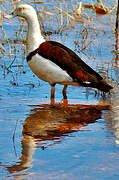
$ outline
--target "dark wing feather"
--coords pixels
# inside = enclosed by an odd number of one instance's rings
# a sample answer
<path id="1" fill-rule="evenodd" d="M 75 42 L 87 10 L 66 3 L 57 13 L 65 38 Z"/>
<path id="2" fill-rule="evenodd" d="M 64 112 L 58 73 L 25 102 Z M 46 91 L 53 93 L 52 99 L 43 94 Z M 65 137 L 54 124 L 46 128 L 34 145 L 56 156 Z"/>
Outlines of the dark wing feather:
<path id="1" fill-rule="evenodd" d="M 74 80 L 75 81 L 80 82 L 78 83 L 85 82 L 97 82 L 103 79 L 100 75 L 96 72 L 84 62 L 81 59 L 77 54 L 65 46 L 57 42 L 53 41 L 47 41 L 43 43 L 42 43 L 37 50 L 37 53 L 41 56 L 45 58 L 50 60 L 59 66 L 69 74 Z"/>
<path id="2" fill-rule="evenodd" d="M 113 87 L 106 83 L 101 76 L 90 67 L 84 62 L 81 59 L 77 54 L 65 46 L 57 42 L 53 41 L 47 41 L 45 42 L 44 42 L 36 49 L 30 53 L 29 54 L 27 57 L 27 61 L 30 61 L 34 55 L 38 54 L 37 53 L 41 56 L 53 62 L 59 66 L 69 74 L 73 79 L 73 80 L 77 82 L 81 85 L 87 87 L 91 87 L 96 88 L 100 90 L 105 92 L 109 92 Z M 89 82 L 91 83 L 86 83 Z"/>

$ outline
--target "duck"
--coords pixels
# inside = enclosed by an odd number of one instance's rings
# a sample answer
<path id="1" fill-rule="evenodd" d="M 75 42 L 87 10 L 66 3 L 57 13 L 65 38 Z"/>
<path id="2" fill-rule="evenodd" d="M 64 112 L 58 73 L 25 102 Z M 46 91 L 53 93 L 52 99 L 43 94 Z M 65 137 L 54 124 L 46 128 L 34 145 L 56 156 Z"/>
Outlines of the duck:
<path id="1" fill-rule="evenodd" d="M 51 91 L 50 102 L 53 105 L 55 102 L 55 84 L 59 84 L 63 85 L 63 91 L 62 89 L 63 99 L 66 103 L 67 101 L 67 96 L 66 92 L 68 85 L 88 87 L 95 88 L 105 93 L 110 92 L 110 91 L 113 87 L 105 81 L 101 75 L 94 70 L 87 64 L 73 51 L 71 49 L 60 43 L 52 40 L 46 40 L 42 35 L 38 18 L 36 11 L 31 5 L 27 4 L 19 4 L 16 8 L 16 9 L 12 11 L 11 15 L 12 17 L 16 17 L 18 16 L 25 19 L 28 25 L 28 29 L 26 41 L 26 59 L 29 66 L 34 74 L 40 79 L 44 81 L 49 83 L 51 87 Z"/>

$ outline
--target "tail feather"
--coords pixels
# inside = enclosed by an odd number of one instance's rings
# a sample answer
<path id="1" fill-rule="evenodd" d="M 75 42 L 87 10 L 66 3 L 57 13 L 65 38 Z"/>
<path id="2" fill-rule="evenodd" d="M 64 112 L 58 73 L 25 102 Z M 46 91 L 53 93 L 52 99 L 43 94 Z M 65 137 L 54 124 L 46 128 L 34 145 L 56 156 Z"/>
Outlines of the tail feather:
<path id="1" fill-rule="evenodd" d="M 95 83 L 95 82 L 90 84 L 90 87 L 96 88 L 100 90 L 101 91 L 105 92 L 106 93 L 110 91 L 112 88 L 113 90 L 113 87 L 103 80 L 101 80 L 97 83 Z"/>

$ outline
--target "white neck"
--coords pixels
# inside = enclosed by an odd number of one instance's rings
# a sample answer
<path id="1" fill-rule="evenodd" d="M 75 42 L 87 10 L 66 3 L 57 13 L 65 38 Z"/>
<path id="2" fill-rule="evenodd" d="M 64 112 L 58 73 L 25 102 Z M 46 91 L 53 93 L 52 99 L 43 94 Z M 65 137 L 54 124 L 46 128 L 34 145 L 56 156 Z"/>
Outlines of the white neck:
<path id="1" fill-rule="evenodd" d="M 38 48 L 41 43 L 45 41 L 45 40 L 41 34 L 40 27 L 38 20 L 37 15 L 36 13 L 32 13 L 34 14 L 29 15 L 26 20 L 27 20 L 28 26 L 27 41 L 27 54 L 31 52 L 37 48 Z"/>

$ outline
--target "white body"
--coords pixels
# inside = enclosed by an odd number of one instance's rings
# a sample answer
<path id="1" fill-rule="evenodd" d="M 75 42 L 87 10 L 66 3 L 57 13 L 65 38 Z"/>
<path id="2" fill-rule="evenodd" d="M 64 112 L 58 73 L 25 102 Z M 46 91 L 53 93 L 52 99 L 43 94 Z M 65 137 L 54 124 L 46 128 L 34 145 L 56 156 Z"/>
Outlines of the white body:
<path id="1" fill-rule="evenodd" d="M 50 83 L 51 85 L 56 83 L 65 84 L 70 84 L 74 83 L 71 81 L 73 81 L 71 77 L 64 71 L 58 66 L 52 62 L 38 55 L 36 55 L 32 57 L 32 61 L 31 59 L 28 63 L 33 72 L 41 79 Z"/>

